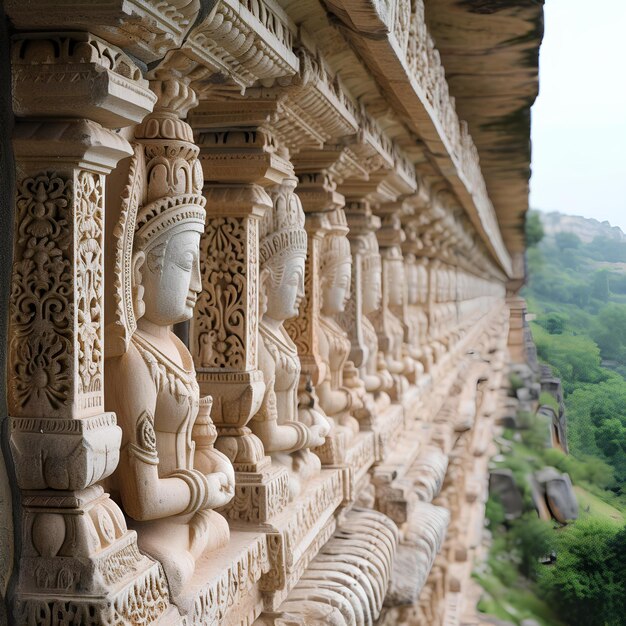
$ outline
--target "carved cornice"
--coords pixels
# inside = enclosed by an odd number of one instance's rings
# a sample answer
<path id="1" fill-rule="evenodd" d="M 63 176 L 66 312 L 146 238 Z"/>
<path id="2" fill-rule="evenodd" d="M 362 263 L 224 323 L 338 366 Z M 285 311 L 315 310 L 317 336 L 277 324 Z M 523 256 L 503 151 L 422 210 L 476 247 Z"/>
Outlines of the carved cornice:
<path id="1" fill-rule="evenodd" d="M 346 92 L 339 79 L 331 74 L 320 55 L 300 46 L 298 53 L 300 72 L 293 77 L 276 80 L 264 80 L 247 89 L 244 97 L 239 91 L 229 87 L 211 87 L 206 94 L 211 101 L 193 116 L 196 127 L 219 127 L 265 125 L 279 141 L 284 146 L 293 154 L 305 149 L 319 149 L 327 142 L 336 142 L 344 137 L 356 134 L 359 127 L 356 108 L 346 96 Z M 234 111 L 239 111 L 241 116 L 233 115 Z"/>
<path id="2" fill-rule="evenodd" d="M 275 139 L 271 133 L 263 129 L 236 129 L 200 132 L 197 141 L 201 149 L 200 160 L 206 183 L 254 183 L 266 186 L 279 183 L 287 176 L 293 173 L 292 165 L 284 155 L 279 153 Z"/>
<path id="3" fill-rule="evenodd" d="M 218 0 L 210 3 L 211 8 L 207 16 L 192 28 L 181 49 L 185 55 L 217 73 L 227 77 L 236 85 L 242 89 L 252 86 L 256 81 L 294 75 L 299 70 L 299 59 L 293 52 L 295 27 L 286 14 L 273 0 Z"/>
<path id="4" fill-rule="evenodd" d="M 86 117 L 112 129 L 140 122 L 152 110 L 156 100 L 140 70 L 130 58 L 120 50 L 97 37 L 88 33 L 67 32 L 63 33 L 35 33 L 20 35 L 15 39 L 12 50 L 13 107 L 17 117 Z"/>
<path id="5" fill-rule="evenodd" d="M 508 274 L 511 270 L 511 259 L 504 245 L 493 206 L 488 196 L 477 153 L 465 122 L 459 120 L 454 104 L 454 99 L 450 97 L 442 63 L 425 23 L 423 0 L 413 3 L 413 11 L 409 0 L 397 0 L 387 3 L 371 0 L 329 0 L 327 4 L 343 25 L 343 31 L 363 58 L 392 104 L 408 121 L 411 127 L 424 142 L 438 168 L 449 181 L 491 252 Z"/>
<path id="6" fill-rule="evenodd" d="M 19 30 L 36 29 L 65 29 L 87 30 L 126 50 L 144 62 L 149 63 L 160 59 L 170 50 L 180 46 L 186 33 L 197 18 L 201 4 L 200 0 L 111 0 L 95 2 L 91 0 L 6 0 L 5 10 L 13 25 Z"/>

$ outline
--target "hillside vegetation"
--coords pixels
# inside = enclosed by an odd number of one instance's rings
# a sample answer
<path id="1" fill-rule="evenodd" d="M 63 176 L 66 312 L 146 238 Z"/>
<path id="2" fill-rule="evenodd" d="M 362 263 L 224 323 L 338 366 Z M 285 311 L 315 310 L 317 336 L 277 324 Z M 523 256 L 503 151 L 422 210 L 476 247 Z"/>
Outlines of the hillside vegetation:
<path id="1" fill-rule="evenodd" d="M 612 490 L 622 501 L 626 474 L 626 241 L 597 236 L 590 243 L 583 243 L 574 233 L 558 232 L 551 236 L 546 236 L 528 250 L 528 285 L 525 291 L 529 309 L 536 317 L 531 325 L 540 360 L 550 364 L 563 383 L 568 420 L 568 439 L 571 453 L 578 458 L 590 456 L 604 460 L 609 468 L 601 486 Z M 531 244 L 533 225 L 537 229 L 538 214 L 533 213 L 530 218 Z"/>
<path id="2" fill-rule="evenodd" d="M 626 401 L 626 237 L 607 224 L 591 221 L 588 232 L 601 234 L 582 238 L 571 232 L 558 231 L 561 224 L 584 233 L 584 218 L 559 218 L 552 215 L 545 237 L 538 213 L 531 213 L 527 222 L 528 256 L 528 285 L 524 292 L 532 321 L 531 328 L 540 361 L 550 365 L 555 375 L 561 378 L 568 421 L 569 455 L 545 446 L 545 427 L 532 415 L 527 416 L 529 427 L 521 431 L 505 430 L 499 444 L 502 454 L 494 459 L 494 467 L 511 469 L 524 500 L 525 513 L 517 519 L 506 519 L 501 504 L 491 496 L 486 510 L 492 539 L 488 562 L 474 574 L 485 591 L 478 609 L 518 626 L 530 619 L 542 626 L 626 626 Z M 579 506 L 579 520 L 563 525 L 538 519 L 532 501 L 528 476 L 545 465 L 570 474 Z M 542 392 L 539 404 L 555 402 L 548 394 Z"/>

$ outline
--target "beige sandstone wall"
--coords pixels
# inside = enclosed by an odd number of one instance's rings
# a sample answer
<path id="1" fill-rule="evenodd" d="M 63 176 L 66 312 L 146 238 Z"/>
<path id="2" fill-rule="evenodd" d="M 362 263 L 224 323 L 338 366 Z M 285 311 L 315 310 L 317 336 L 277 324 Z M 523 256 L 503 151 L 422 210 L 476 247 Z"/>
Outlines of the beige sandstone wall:
<path id="1" fill-rule="evenodd" d="M 8 416 L 2 442 L 10 479 L 0 497 L 15 504 L 16 528 L 3 505 L 1 591 L 12 623 L 42 626 L 115 625 L 460 624 L 474 601 L 469 574 L 481 553 L 488 462 L 504 366 L 520 349 L 521 248 L 504 236 L 468 125 L 459 117 L 422 2 L 225 0 L 203 3 L 196 0 L 18 1 L 4 3 L 11 32 L 12 143 L 2 138 L 9 172 L 1 190 L 10 201 L 2 215 L 14 225 L 5 268 L 11 284 L 1 297 L 9 322 L 6 342 Z"/>

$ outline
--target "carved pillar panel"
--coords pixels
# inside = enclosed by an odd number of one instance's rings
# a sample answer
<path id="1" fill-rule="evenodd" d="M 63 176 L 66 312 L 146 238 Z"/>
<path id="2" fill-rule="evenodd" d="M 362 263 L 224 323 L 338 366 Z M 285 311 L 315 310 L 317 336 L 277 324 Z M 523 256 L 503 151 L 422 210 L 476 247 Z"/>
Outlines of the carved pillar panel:
<path id="1" fill-rule="evenodd" d="M 17 172 L 13 280 L 10 315 L 8 384 L 11 421 L 11 443 L 18 484 L 22 490 L 23 524 L 21 565 L 15 605 L 15 624 L 110 624 L 130 621 L 138 605 L 151 620 L 169 611 L 167 586 L 161 568 L 138 551 L 135 532 L 127 530 L 123 513 L 97 482 L 111 474 L 118 463 L 121 434 L 115 415 L 104 411 L 103 391 L 104 323 L 104 240 L 105 178 L 122 158 L 131 155 L 130 143 L 109 129 L 139 122 L 152 108 L 156 99 L 131 59 L 101 39 L 85 33 L 37 34 L 17 37 L 13 45 L 13 96 L 17 122 L 14 139 Z"/>
<path id="2" fill-rule="evenodd" d="M 201 242 L 201 269 L 203 288 L 191 327 L 191 347 L 201 391 L 214 397 L 213 420 L 219 432 L 216 447 L 230 458 L 236 470 L 236 494 L 232 503 L 223 511 L 232 522 L 264 523 L 285 507 L 288 499 L 288 476 L 283 468 L 272 466 L 261 441 L 248 427 L 251 418 L 258 412 L 265 393 L 263 374 L 258 368 L 259 278 L 259 222 L 266 211 L 271 210 L 273 200 L 264 188 L 279 183 L 292 172 L 291 164 L 277 151 L 274 138 L 262 125 L 268 113 L 261 109 L 252 110 L 246 102 L 205 102 L 191 114 L 191 122 L 199 132 L 200 157 L 204 175 L 208 217 L 206 230 Z"/>

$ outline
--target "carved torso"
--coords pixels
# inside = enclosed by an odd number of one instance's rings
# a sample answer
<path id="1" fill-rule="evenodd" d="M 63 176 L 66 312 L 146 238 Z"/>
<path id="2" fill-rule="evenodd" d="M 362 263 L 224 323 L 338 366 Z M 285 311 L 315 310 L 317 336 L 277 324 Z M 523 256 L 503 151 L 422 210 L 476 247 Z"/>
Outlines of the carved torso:
<path id="1" fill-rule="evenodd" d="M 366 373 L 372 376 L 378 375 L 378 339 L 376 331 L 368 318 L 363 314 L 362 323 L 362 327 L 364 343 L 367 349 L 367 357 L 364 363 Z M 376 391 L 376 389 L 368 389 L 368 391 Z"/>
<path id="2" fill-rule="evenodd" d="M 159 458 L 159 473 L 161 477 L 169 475 L 177 469 L 191 469 L 193 465 L 193 445 L 191 439 L 191 431 L 198 413 L 199 403 L 199 391 L 191 357 L 178 338 L 172 335 L 173 340 L 179 349 L 183 364 L 182 368 L 156 349 L 137 332 L 132 337 L 131 344 L 145 364 L 154 385 L 155 394 L 154 415 L 154 430 L 156 437 L 156 448 Z"/>
<path id="3" fill-rule="evenodd" d="M 279 424 L 297 415 L 297 391 L 300 373 L 300 362 L 295 344 L 281 326 L 281 337 L 278 336 L 261 323 L 259 327 L 260 334 L 263 340 L 263 348 L 275 363 L 274 378 L 274 390 L 276 398 L 276 407 Z"/>
<path id="4" fill-rule="evenodd" d="M 401 360 L 403 356 L 404 328 L 402 323 L 396 315 L 390 311 L 386 311 L 386 325 L 391 338 L 390 347 L 390 352 L 393 358 L 397 360 Z"/>
<path id="5" fill-rule="evenodd" d="M 320 316 L 320 327 L 322 334 L 320 350 L 325 358 L 325 376 L 322 378 L 330 381 L 334 389 L 343 385 L 343 368 L 346 362 L 350 352 L 351 346 L 350 342 L 343 330 L 335 320 L 326 316 Z"/>
<path id="6" fill-rule="evenodd" d="M 322 381 L 328 382 L 333 390 L 337 390 L 343 387 L 343 370 L 349 355 L 351 348 L 351 344 L 344 331 L 335 320 L 326 316 L 320 316 L 320 352 L 323 361 L 321 375 L 320 377 Z M 322 405 L 328 414 L 332 416 L 332 412 L 328 411 L 326 407 Z"/>

